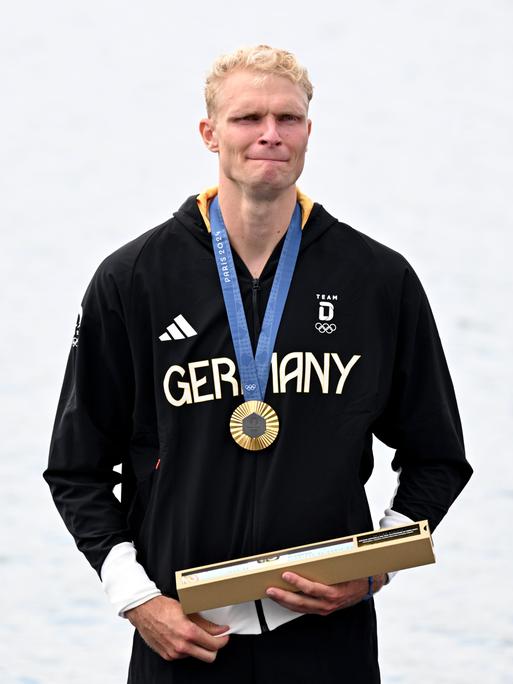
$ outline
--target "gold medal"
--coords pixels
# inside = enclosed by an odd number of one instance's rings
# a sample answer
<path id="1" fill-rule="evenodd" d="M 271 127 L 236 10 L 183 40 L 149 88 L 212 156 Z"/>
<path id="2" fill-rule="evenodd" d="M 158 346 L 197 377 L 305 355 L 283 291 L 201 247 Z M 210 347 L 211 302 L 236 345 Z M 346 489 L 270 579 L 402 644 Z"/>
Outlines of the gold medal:
<path id="1" fill-rule="evenodd" d="M 251 400 L 245 402 L 237 407 L 230 418 L 230 431 L 233 438 L 238 445 L 245 449 L 254 451 L 261 450 L 271 445 L 277 437 L 279 430 L 279 420 L 275 411 L 266 402 L 255 400 Z"/>

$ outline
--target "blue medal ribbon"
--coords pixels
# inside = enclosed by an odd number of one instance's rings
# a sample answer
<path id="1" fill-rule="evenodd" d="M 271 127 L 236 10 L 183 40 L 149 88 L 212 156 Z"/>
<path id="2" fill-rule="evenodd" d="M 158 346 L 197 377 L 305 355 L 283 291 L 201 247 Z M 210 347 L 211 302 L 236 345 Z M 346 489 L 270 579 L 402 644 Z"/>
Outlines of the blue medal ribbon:
<path id="1" fill-rule="evenodd" d="M 246 319 L 227 231 L 216 195 L 210 205 L 210 219 L 213 248 L 234 347 L 245 400 L 264 400 L 275 342 L 296 263 L 301 240 L 301 209 L 299 203 L 296 204 L 287 232 L 267 305 L 255 355 L 253 353 Z"/>

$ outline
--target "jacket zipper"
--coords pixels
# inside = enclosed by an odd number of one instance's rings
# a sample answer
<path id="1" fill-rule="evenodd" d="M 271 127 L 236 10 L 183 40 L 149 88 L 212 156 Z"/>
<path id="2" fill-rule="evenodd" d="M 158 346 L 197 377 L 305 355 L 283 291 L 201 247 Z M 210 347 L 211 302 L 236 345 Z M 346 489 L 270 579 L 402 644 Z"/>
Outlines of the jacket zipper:
<path id="1" fill-rule="evenodd" d="M 252 278 L 252 300 L 253 322 L 253 326 L 255 349 L 256 349 L 257 342 L 260 331 L 260 324 L 258 306 L 258 292 L 260 289 L 260 282 L 258 278 Z"/>
<path id="2" fill-rule="evenodd" d="M 255 601 L 257 613 L 262 633 L 269 632 L 269 628 L 266 622 L 264 613 L 262 603 L 260 599 Z"/>
<path id="3" fill-rule="evenodd" d="M 260 282 L 258 278 L 252 278 L 252 305 L 253 323 L 254 343 L 256 348 L 258 337 L 260 333 L 260 319 L 258 307 L 258 293 L 260 289 Z M 256 600 L 255 605 L 260 626 L 262 633 L 268 632 L 269 628 L 266 622 L 261 600 Z M 255 492 L 253 498 L 253 523 L 254 520 Z M 255 468 L 256 466 L 256 458 L 255 460 Z"/>

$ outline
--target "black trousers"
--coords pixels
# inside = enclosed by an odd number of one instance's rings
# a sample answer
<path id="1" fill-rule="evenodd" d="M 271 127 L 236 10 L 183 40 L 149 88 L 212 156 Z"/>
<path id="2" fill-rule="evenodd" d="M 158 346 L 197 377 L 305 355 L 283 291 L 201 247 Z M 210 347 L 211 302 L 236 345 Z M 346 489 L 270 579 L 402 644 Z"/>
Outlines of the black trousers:
<path id="1" fill-rule="evenodd" d="M 213 663 L 205 663 L 194 658 L 166 661 L 149 649 L 136 631 L 129 671 L 128 684 L 336 684 L 380 684 L 377 647 L 376 622 L 373 600 L 345 609 L 337 611 L 328 616 L 308 615 L 303 616 L 261 635 L 231 635 L 228 644 L 218 651 L 216 659 Z"/>

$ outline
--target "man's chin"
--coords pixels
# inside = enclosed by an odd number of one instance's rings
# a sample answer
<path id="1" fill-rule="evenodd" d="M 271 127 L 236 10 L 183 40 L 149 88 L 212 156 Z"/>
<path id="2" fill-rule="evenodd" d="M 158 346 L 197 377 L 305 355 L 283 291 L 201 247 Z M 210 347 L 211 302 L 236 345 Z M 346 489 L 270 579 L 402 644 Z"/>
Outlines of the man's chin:
<path id="1" fill-rule="evenodd" d="M 295 190 L 295 184 L 299 174 L 285 173 L 280 173 L 278 169 L 268 169 L 265 173 L 253 174 L 225 174 L 225 179 L 235 184 L 245 194 L 259 200 L 272 201 L 284 194 L 292 188 Z"/>
<path id="2" fill-rule="evenodd" d="M 265 178 L 251 183 L 246 186 L 252 196 L 258 199 L 267 201 L 274 200 L 286 193 L 293 187 L 295 189 L 295 182 L 288 181 Z"/>
<path id="3" fill-rule="evenodd" d="M 287 191 L 291 187 L 295 185 L 297 178 L 289 172 L 283 173 L 284 169 L 279 167 L 279 165 L 273 165 L 273 167 L 268 167 L 265 172 L 254 176 L 248 179 L 247 185 L 255 191 L 274 194 L 280 194 Z"/>

